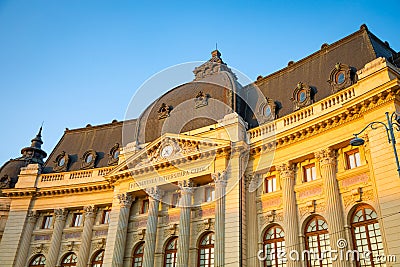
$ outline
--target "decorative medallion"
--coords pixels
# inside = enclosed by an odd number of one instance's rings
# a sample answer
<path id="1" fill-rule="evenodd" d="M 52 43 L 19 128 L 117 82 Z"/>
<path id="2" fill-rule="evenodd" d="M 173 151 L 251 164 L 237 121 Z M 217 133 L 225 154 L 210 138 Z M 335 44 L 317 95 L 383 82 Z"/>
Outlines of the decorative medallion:
<path id="1" fill-rule="evenodd" d="M 208 98 L 210 97 L 209 94 L 205 94 L 205 93 L 201 91 L 200 90 L 196 96 L 195 101 L 195 108 L 199 108 L 205 106 L 209 105 L 208 104 Z"/>
<path id="2" fill-rule="evenodd" d="M 158 115 L 159 120 L 163 119 L 167 117 L 169 117 L 169 115 L 172 109 L 172 107 L 167 105 L 168 104 L 162 103 L 158 111 L 159 117 Z"/>
<path id="3" fill-rule="evenodd" d="M 116 143 L 111 149 L 108 155 L 108 164 L 109 166 L 118 164 L 119 157 L 120 153 L 120 147 L 119 143 Z"/>
<path id="4" fill-rule="evenodd" d="M 82 169 L 86 169 L 93 168 L 95 167 L 95 163 L 97 156 L 97 152 L 91 149 L 85 152 L 81 159 L 82 161 L 81 165 Z"/>
<path id="5" fill-rule="evenodd" d="M 10 188 L 10 184 L 11 180 L 9 176 L 6 173 L 4 176 L 0 178 L 0 188 Z"/>
<path id="6" fill-rule="evenodd" d="M 55 164 L 53 170 L 57 172 L 67 171 L 68 170 L 69 156 L 65 151 L 62 151 L 56 158 L 54 161 Z"/>
<path id="7" fill-rule="evenodd" d="M 293 92 L 292 98 L 291 99 L 293 102 L 293 109 L 294 111 L 298 110 L 315 102 L 314 97 L 316 93 L 316 89 L 311 87 L 306 84 L 299 82 Z"/>
<path id="8" fill-rule="evenodd" d="M 356 81 L 356 69 L 347 65 L 339 63 L 336 63 L 334 69 L 331 71 L 329 79 L 327 82 L 330 84 L 332 93 L 335 93 L 355 83 Z"/>

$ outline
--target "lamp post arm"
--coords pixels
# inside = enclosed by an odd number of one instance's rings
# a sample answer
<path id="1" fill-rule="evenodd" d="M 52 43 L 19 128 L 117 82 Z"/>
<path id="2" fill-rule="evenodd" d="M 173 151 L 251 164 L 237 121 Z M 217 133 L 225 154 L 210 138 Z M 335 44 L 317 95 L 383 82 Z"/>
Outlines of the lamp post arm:
<path id="1" fill-rule="evenodd" d="M 353 135 L 355 136 L 356 136 L 356 137 L 362 133 L 368 128 L 370 127 L 373 130 L 377 129 L 376 124 L 380 124 L 384 126 L 387 134 L 388 141 L 389 143 L 391 142 L 391 138 L 389 132 L 390 131 L 388 127 L 385 123 L 377 121 L 378 122 L 372 122 L 365 126 L 359 133 Z"/>
<path id="2" fill-rule="evenodd" d="M 389 112 L 385 112 L 386 116 L 388 125 L 387 131 L 388 135 L 390 134 L 389 144 L 391 140 L 396 162 L 397 166 L 397 170 L 400 178 L 400 165 L 396 148 L 396 140 L 394 134 L 392 119 L 393 119 L 393 116 L 394 112 L 391 116 L 391 118 L 389 118 Z M 397 122 L 396 125 L 398 128 Z"/>

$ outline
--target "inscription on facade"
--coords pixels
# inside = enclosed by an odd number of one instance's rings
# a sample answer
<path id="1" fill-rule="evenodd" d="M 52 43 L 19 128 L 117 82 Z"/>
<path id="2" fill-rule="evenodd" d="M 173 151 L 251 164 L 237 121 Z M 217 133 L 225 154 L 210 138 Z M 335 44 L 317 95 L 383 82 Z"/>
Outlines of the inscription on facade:
<path id="1" fill-rule="evenodd" d="M 172 181 L 179 178 L 189 176 L 195 174 L 201 173 L 209 170 L 211 166 L 202 166 L 204 167 L 199 167 L 191 169 L 185 170 L 184 170 L 164 176 L 160 176 L 148 179 L 142 181 L 138 181 L 131 183 L 130 184 L 130 189 L 132 190 L 136 190 L 138 189 L 156 185 L 160 184 L 164 184 Z"/>

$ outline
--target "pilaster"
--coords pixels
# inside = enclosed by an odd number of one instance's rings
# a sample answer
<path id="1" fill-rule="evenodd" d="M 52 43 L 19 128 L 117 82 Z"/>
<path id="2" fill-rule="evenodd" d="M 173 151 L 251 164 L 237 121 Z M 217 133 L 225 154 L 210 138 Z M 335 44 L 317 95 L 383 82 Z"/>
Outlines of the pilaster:
<path id="1" fill-rule="evenodd" d="M 28 257 L 28 253 L 33 231 L 38 217 L 38 213 L 35 211 L 29 211 L 27 217 L 26 223 L 25 224 L 24 233 L 20 244 L 15 265 L 17 267 L 24 267 L 26 263 Z"/>
<path id="2" fill-rule="evenodd" d="M 93 205 L 89 205 L 84 207 L 84 219 L 84 226 L 83 230 L 82 239 L 78 255 L 77 266 L 80 267 L 86 267 L 88 262 L 90 250 L 92 235 L 92 230 L 94 222 L 96 215 L 96 209 Z"/>
<path id="3" fill-rule="evenodd" d="M 294 172 L 292 164 L 288 163 L 285 163 L 279 166 L 279 170 L 282 187 L 283 216 L 283 220 L 285 228 L 285 242 L 286 252 L 290 254 L 290 251 L 296 251 L 300 253 L 299 227 L 295 190 L 294 192 L 295 181 Z M 301 262 L 297 261 L 293 261 L 290 257 L 287 257 L 287 266 L 290 267 L 301 266 Z"/>
<path id="4" fill-rule="evenodd" d="M 216 267 L 223 267 L 225 264 L 225 243 L 224 245 L 225 239 L 225 198 L 227 182 L 226 172 L 220 172 L 211 174 L 215 184 L 215 196 L 216 200 L 215 213 L 215 259 L 214 259 Z"/>
<path id="5" fill-rule="evenodd" d="M 143 260 L 143 267 L 154 267 L 154 260 L 156 241 L 157 231 L 158 217 L 159 203 L 164 193 L 162 190 L 157 187 L 146 189 L 146 191 L 149 195 L 150 198 L 149 203 L 149 208 L 146 229 L 145 240 Z"/>
<path id="6" fill-rule="evenodd" d="M 67 210 L 63 208 L 54 209 L 55 219 L 54 227 L 49 250 L 46 260 L 46 267 L 52 267 L 57 266 L 57 262 L 59 254 L 61 243 L 62 234 L 65 224 L 68 213 L 68 210 Z"/>
<path id="7" fill-rule="evenodd" d="M 189 180 L 186 180 L 179 182 L 178 186 L 179 184 L 181 194 L 180 205 L 179 203 L 180 209 L 179 234 L 177 248 L 177 267 L 184 267 L 188 266 L 189 260 L 190 237 L 191 211 L 193 192 L 194 192 L 193 183 Z"/>

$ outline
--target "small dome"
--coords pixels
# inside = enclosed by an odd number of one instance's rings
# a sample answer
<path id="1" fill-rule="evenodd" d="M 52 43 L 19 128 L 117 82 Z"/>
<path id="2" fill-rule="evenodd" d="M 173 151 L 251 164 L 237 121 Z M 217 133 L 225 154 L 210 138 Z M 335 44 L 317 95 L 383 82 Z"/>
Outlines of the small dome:
<path id="1" fill-rule="evenodd" d="M 13 188 L 18 180 L 18 176 L 22 167 L 26 167 L 28 165 L 28 161 L 27 161 L 23 159 L 19 158 L 17 159 L 11 159 L 8 161 L 1 167 L 0 172 L 0 188 Z"/>

